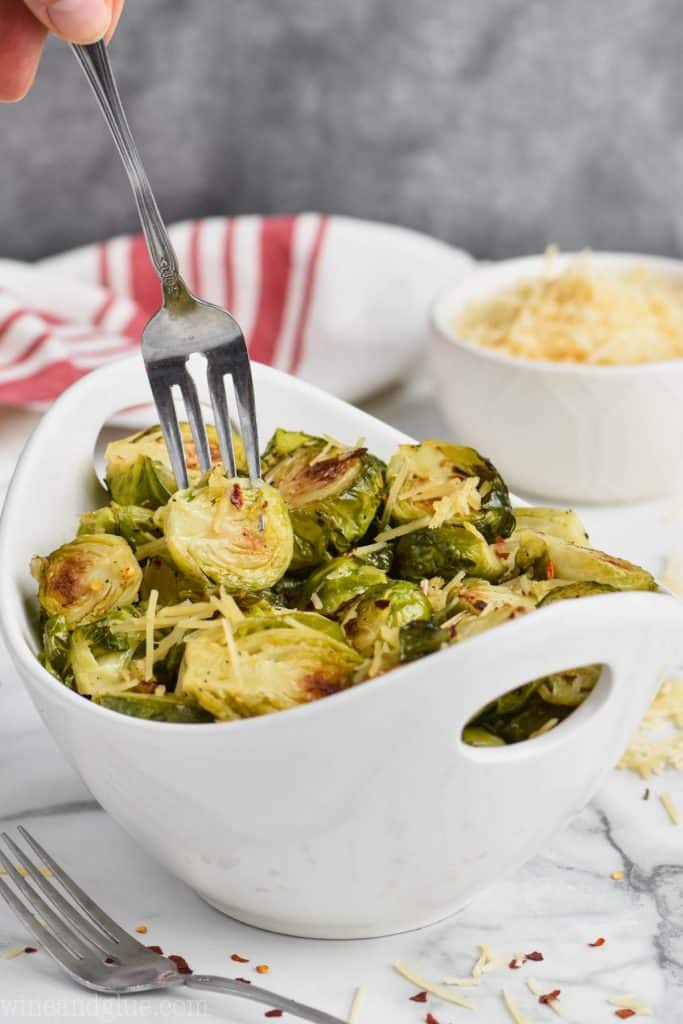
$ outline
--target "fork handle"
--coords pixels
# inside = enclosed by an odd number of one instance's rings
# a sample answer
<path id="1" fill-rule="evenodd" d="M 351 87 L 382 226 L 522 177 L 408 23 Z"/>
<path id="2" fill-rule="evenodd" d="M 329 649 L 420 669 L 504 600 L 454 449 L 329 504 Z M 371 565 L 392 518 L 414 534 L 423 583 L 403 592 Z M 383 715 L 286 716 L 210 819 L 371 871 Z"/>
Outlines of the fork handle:
<path id="1" fill-rule="evenodd" d="M 281 996 L 260 987 L 231 979 L 210 975 L 193 974 L 187 976 L 185 984 L 190 987 L 231 995 L 283 1011 L 313 1024 L 346 1024 L 342 1020 L 327 1013 L 302 1004 L 287 997 Z"/>
<path id="2" fill-rule="evenodd" d="M 155 199 L 124 111 L 105 44 L 101 41 L 87 45 L 72 44 L 71 47 L 90 84 L 107 123 L 124 166 L 133 190 L 140 220 L 152 263 L 160 279 L 165 292 L 174 293 L 179 283 L 179 273 L 177 259 Z"/>

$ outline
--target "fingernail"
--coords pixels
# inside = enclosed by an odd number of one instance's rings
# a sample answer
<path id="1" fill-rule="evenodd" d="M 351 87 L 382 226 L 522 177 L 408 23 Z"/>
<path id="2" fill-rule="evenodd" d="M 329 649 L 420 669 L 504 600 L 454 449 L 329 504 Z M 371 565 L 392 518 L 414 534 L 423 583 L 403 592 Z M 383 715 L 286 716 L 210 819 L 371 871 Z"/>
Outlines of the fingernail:
<path id="1" fill-rule="evenodd" d="M 51 22 L 58 33 L 73 42 L 85 43 L 97 41 L 107 32 L 111 18 L 111 9 L 106 0 L 54 0 L 48 7 L 48 11 Z"/>

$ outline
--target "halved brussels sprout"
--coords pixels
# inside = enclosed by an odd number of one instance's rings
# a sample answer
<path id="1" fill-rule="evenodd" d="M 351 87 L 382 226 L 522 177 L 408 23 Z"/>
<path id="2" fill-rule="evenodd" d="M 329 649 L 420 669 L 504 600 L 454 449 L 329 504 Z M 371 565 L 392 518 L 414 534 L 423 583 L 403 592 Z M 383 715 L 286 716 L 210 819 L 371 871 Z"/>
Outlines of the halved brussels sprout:
<path id="1" fill-rule="evenodd" d="M 363 447 L 347 448 L 335 442 L 297 432 L 277 430 L 269 443 L 263 458 L 264 480 L 278 488 L 290 512 L 294 534 L 294 552 L 291 564 L 292 571 L 298 571 L 318 565 L 329 557 L 345 552 L 365 536 L 381 503 L 384 487 L 384 464 Z"/>
<path id="2" fill-rule="evenodd" d="M 140 601 L 147 601 L 152 591 L 156 590 L 158 594 L 158 605 L 162 607 L 168 605 L 175 605 L 187 600 L 194 601 L 206 601 L 209 591 L 215 589 L 207 581 L 201 582 L 182 573 L 176 566 L 169 557 L 156 556 L 146 560 L 143 570 L 142 581 L 140 589 Z"/>
<path id="3" fill-rule="evenodd" d="M 627 561 L 594 549 L 575 545 L 549 535 L 545 536 L 549 557 L 552 562 L 555 577 L 576 582 L 592 582 L 606 584 L 621 590 L 657 590 L 656 580 L 648 571 Z"/>
<path id="4" fill-rule="evenodd" d="M 449 633 L 432 622 L 419 620 L 409 622 L 399 628 L 399 659 L 401 663 L 406 663 L 420 658 L 426 655 L 438 651 L 449 644 Z"/>
<path id="5" fill-rule="evenodd" d="M 313 604 L 314 610 L 333 617 L 341 607 L 375 585 L 384 583 L 387 578 L 385 572 L 352 556 L 340 556 L 315 571 L 306 582 L 299 597 L 299 608 L 306 608 Z"/>
<path id="6" fill-rule="evenodd" d="M 229 720 L 282 710 L 332 694 L 349 686 L 361 660 L 345 641 L 338 625 L 314 613 L 293 612 L 247 617 L 235 626 L 222 621 L 216 627 L 199 631 L 187 637 L 176 691 L 178 695 L 189 695 L 218 720 Z"/>
<path id="7" fill-rule="evenodd" d="M 156 425 L 134 435 L 110 443 L 105 450 L 106 472 L 106 483 L 113 499 L 121 505 L 137 505 L 154 508 L 164 505 L 177 488 L 167 449 L 160 426 Z M 180 427 L 190 483 L 195 483 L 201 474 L 197 455 L 189 424 L 181 422 Z M 221 455 L 215 427 L 207 424 L 206 428 L 212 463 L 220 463 Z M 240 436 L 233 432 L 233 438 L 238 472 L 246 472 L 246 463 L 243 445 Z"/>
<path id="8" fill-rule="evenodd" d="M 551 675 L 541 680 L 538 690 L 539 696 L 549 704 L 575 707 L 581 704 L 592 691 L 599 679 L 602 671 L 602 665 L 595 664 Z"/>
<path id="9" fill-rule="evenodd" d="M 489 541 L 509 536 L 515 525 L 507 487 L 492 463 L 480 455 L 475 449 L 432 439 L 413 445 L 401 445 L 387 467 L 388 505 L 391 521 L 399 525 L 428 516 L 432 519 L 431 526 L 437 527 L 447 523 L 472 522 Z"/>
<path id="10" fill-rule="evenodd" d="M 471 746 L 480 747 L 489 747 L 506 745 L 505 740 L 486 729 L 480 726 L 474 726 L 468 725 L 463 729 L 462 738 L 463 742 Z"/>
<path id="11" fill-rule="evenodd" d="M 566 583 L 554 587 L 543 597 L 539 603 L 539 607 L 548 605 L 556 601 L 562 600 L 579 598 L 617 592 L 617 588 L 608 584 L 589 581 L 578 583 Z"/>
<path id="12" fill-rule="evenodd" d="M 154 511 L 148 508 L 134 505 L 124 506 L 112 501 L 109 505 L 81 515 L 79 524 L 78 535 L 97 533 L 119 534 L 135 549 L 162 537 L 162 531 Z"/>
<path id="13" fill-rule="evenodd" d="M 44 622 L 42 634 L 42 650 L 38 659 L 51 674 L 71 688 L 74 686 L 73 672 L 69 668 L 69 655 L 71 640 L 71 633 L 63 615 L 48 617 Z"/>
<path id="14" fill-rule="evenodd" d="M 213 721 L 213 716 L 189 698 L 168 694 L 158 696 L 145 694 L 127 693 L 122 695 L 112 694 L 101 694 L 93 697 L 93 702 L 119 713 L 148 720 L 177 723 L 204 723 Z"/>
<path id="15" fill-rule="evenodd" d="M 449 616 L 455 611 L 462 611 L 479 616 L 504 608 L 518 612 L 534 610 L 536 602 L 531 598 L 512 590 L 505 584 L 494 585 L 485 580 L 473 578 L 464 578 L 462 582 L 451 587 L 448 611 Z"/>
<path id="16" fill-rule="evenodd" d="M 466 522 L 461 524 L 448 524 L 434 529 L 424 528 L 401 537 L 396 542 L 392 572 L 393 576 L 414 581 L 439 576 L 447 579 L 462 571 L 493 581 L 501 578 L 505 570 L 504 563 L 473 524 Z"/>
<path id="17" fill-rule="evenodd" d="M 515 743 L 527 740 L 557 724 L 569 715 L 574 708 L 563 706 L 554 706 L 547 703 L 535 691 L 520 711 L 505 715 L 490 714 L 471 724 L 482 727 L 502 739 L 507 743 Z"/>
<path id="18" fill-rule="evenodd" d="M 122 537 L 105 533 L 82 535 L 57 549 L 46 557 L 36 556 L 31 562 L 31 572 L 39 584 L 39 600 L 48 616 L 63 615 L 68 627 L 91 622 L 104 616 L 112 610 L 134 602 L 137 598 L 142 576 L 142 571 L 129 545 Z"/>
<path id="19" fill-rule="evenodd" d="M 431 606 L 426 596 L 415 584 L 401 580 L 390 580 L 385 583 L 373 586 L 352 604 L 344 616 L 343 628 L 349 641 L 358 652 L 367 658 L 372 657 L 377 643 L 387 647 L 381 662 L 383 672 L 391 664 L 397 664 L 400 657 L 399 629 L 408 623 L 431 620 Z"/>
<path id="20" fill-rule="evenodd" d="M 530 610 L 526 602 L 521 602 L 516 605 L 504 604 L 485 613 L 479 614 L 472 614 L 466 613 L 459 619 L 448 627 L 452 644 L 478 635 L 488 630 L 526 614 Z"/>
<path id="21" fill-rule="evenodd" d="M 141 646 L 141 635 L 137 633 L 117 633 L 110 628 L 114 622 L 122 622 L 133 617 L 129 610 L 122 609 L 97 622 L 77 627 L 72 631 L 68 660 L 69 669 L 73 672 L 76 688 L 81 695 L 92 696 L 103 693 L 111 694 L 128 690 L 142 682 L 141 666 L 134 666 L 134 659 Z"/>
<path id="22" fill-rule="evenodd" d="M 517 530 L 532 530 L 544 534 L 548 534 L 577 545 L 586 546 L 589 541 L 588 534 L 579 516 L 574 511 L 569 509 L 535 507 L 515 507 L 514 512 Z"/>
<path id="23" fill-rule="evenodd" d="M 174 493 L 164 511 L 163 520 L 164 534 L 170 555 L 179 569 L 191 577 L 205 582 L 210 581 L 232 591 L 250 591 L 268 588 L 283 576 L 290 563 L 293 547 L 292 527 L 283 499 L 273 487 L 264 483 L 251 484 L 243 478 L 228 478 L 222 467 L 216 467 L 194 487 Z"/>

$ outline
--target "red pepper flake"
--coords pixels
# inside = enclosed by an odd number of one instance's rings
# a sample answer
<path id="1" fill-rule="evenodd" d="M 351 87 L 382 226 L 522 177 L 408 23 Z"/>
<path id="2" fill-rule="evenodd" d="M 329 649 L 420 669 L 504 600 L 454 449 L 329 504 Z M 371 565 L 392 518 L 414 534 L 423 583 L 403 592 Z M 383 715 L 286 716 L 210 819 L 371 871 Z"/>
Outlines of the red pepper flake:
<path id="1" fill-rule="evenodd" d="M 510 961 L 508 965 L 510 969 L 518 969 L 525 963 L 528 958 L 526 957 L 521 957 L 519 958 L 514 958 Z"/>
<path id="2" fill-rule="evenodd" d="M 410 1001 L 418 1003 L 427 1003 L 428 994 L 426 991 L 422 991 L 410 997 L 409 996 Z"/>
<path id="3" fill-rule="evenodd" d="M 241 977 L 238 977 L 233 980 L 246 984 L 251 984 L 251 981 L 245 978 Z"/>
<path id="4" fill-rule="evenodd" d="M 271 1009 L 273 1010 L 266 1011 L 264 1015 L 267 1018 L 278 1018 L 283 1015 L 283 1011 L 278 1009 Z"/>
<path id="5" fill-rule="evenodd" d="M 439 1024 L 439 1021 L 430 1013 L 428 1013 L 425 1019 L 425 1024 Z"/>
<path id="6" fill-rule="evenodd" d="M 234 484 L 231 491 L 230 500 L 231 504 L 238 510 L 242 509 L 244 502 L 244 498 L 242 489 L 239 484 Z"/>
<path id="7" fill-rule="evenodd" d="M 555 578 L 555 567 L 554 562 L 548 558 L 546 568 L 546 576 L 548 580 Z"/>
<path id="8" fill-rule="evenodd" d="M 152 951 L 160 955 L 163 955 L 163 951 L 162 948 L 158 945 L 148 945 L 147 948 Z"/>
<path id="9" fill-rule="evenodd" d="M 603 937 L 599 937 L 594 941 L 588 944 L 591 948 L 599 947 L 603 946 L 607 940 Z"/>
<path id="10" fill-rule="evenodd" d="M 235 962 L 244 964 L 249 962 L 249 959 L 241 956 L 240 954 L 233 953 L 230 958 L 231 960 Z"/>
<path id="11" fill-rule="evenodd" d="M 377 599 L 374 603 L 377 608 L 382 609 L 387 609 L 390 605 L 390 601 L 387 599 Z"/>
<path id="12" fill-rule="evenodd" d="M 539 1003 L 545 1005 L 549 1004 L 557 1000 L 560 995 L 561 990 L 557 989 L 545 994 L 539 995 Z"/>
<path id="13" fill-rule="evenodd" d="M 543 961 L 544 957 L 542 953 L 538 951 L 534 951 L 526 954 L 525 959 L 530 961 L 539 962 Z"/>
<path id="14" fill-rule="evenodd" d="M 621 1019 L 627 1019 L 635 1015 L 635 1011 L 629 1008 L 623 1008 L 615 1011 L 615 1016 Z"/>
<path id="15" fill-rule="evenodd" d="M 35 953 L 38 951 L 35 947 L 26 946 L 24 949 L 24 953 L 26 954 L 30 954 Z"/>
<path id="16" fill-rule="evenodd" d="M 169 955 L 168 959 L 175 963 L 179 973 L 182 974 L 192 974 L 193 972 L 184 957 L 177 955 Z"/>

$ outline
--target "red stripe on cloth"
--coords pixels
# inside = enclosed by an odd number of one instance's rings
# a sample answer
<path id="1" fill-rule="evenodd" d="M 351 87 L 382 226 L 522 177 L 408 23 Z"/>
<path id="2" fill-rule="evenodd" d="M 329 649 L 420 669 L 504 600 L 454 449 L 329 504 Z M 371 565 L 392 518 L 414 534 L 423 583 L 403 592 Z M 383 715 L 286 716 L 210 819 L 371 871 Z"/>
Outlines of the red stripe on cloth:
<path id="1" fill-rule="evenodd" d="M 109 259 L 108 248 L 108 242 L 103 242 L 98 247 L 97 255 L 98 265 L 98 275 L 99 283 L 105 287 L 110 287 L 110 281 Z"/>
<path id="2" fill-rule="evenodd" d="M 235 272 L 234 257 L 234 219 L 229 217 L 226 221 L 226 228 L 223 257 L 224 264 L 225 298 L 225 303 L 228 310 L 231 311 L 234 304 L 235 292 L 234 276 Z"/>
<path id="3" fill-rule="evenodd" d="M 34 311 L 22 307 L 14 310 L 5 317 L 0 323 L 0 338 L 21 318 L 27 315 L 34 315 Z"/>
<path id="4" fill-rule="evenodd" d="M 137 235 L 131 238 L 129 253 L 131 290 L 132 297 L 138 306 L 146 312 L 148 317 L 158 310 L 161 301 L 159 280 L 151 263 L 143 235 Z"/>
<path id="5" fill-rule="evenodd" d="M 290 373 L 296 373 L 300 366 L 303 358 L 308 321 L 314 291 L 317 269 L 319 265 L 322 248 L 329 221 L 328 216 L 321 216 L 310 251 L 298 321 L 295 332 L 289 369 Z"/>
<path id="6" fill-rule="evenodd" d="M 51 336 L 51 331 L 45 330 L 35 337 L 31 342 L 27 344 L 26 348 L 13 359 L 8 362 L 2 363 L 0 368 L 0 372 L 19 365 L 29 359 Z"/>
<path id="7" fill-rule="evenodd" d="M 74 367 L 70 361 L 61 361 L 53 363 L 30 376 L 0 384 L 0 404 L 11 405 L 24 405 L 49 401 L 61 394 L 68 386 L 87 372 Z"/>
<path id="8" fill-rule="evenodd" d="M 116 298 L 112 293 L 105 298 L 105 300 L 92 319 L 92 324 L 96 326 L 101 325 L 105 317 L 116 301 Z"/>
<path id="9" fill-rule="evenodd" d="M 189 288 L 198 295 L 201 295 L 201 276 L 200 243 L 202 222 L 197 220 L 192 223 L 190 230 L 188 247 L 189 249 Z"/>
<path id="10" fill-rule="evenodd" d="M 261 228 L 260 249 L 260 283 L 257 310 L 249 345 L 250 357 L 266 364 L 272 364 L 275 355 L 284 312 L 292 262 L 292 244 L 296 218 L 291 216 L 264 218 Z"/>

